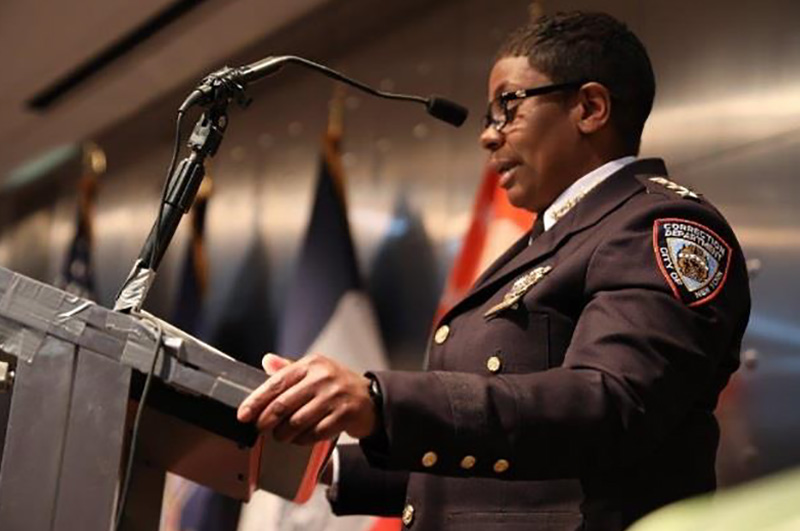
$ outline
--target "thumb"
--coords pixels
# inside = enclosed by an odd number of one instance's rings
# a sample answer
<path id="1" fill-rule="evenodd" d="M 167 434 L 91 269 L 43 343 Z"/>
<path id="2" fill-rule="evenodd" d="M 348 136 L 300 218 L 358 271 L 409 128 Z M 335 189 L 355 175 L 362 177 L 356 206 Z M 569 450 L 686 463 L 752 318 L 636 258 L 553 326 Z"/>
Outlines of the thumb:
<path id="1" fill-rule="evenodd" d="M 262 359 L 262 366 L 266 373 L 271 376 L 278 371 L 292 362 L 273 353 L 267 353 Z"/>

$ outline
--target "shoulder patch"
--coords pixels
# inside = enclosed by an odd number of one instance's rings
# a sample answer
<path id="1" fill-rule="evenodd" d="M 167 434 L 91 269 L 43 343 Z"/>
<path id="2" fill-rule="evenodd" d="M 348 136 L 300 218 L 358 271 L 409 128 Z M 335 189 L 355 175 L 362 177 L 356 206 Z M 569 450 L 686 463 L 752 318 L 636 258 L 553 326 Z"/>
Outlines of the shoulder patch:
<path id="1" fill-rule="evenodd" d="M 710 229 L 696 222 L 677 218 L 663 218 L 655 221 L 653 231 L 653 244 L 657 263 L 675 297 L 691 306 L 700 305 L 714 298 L 722 288 L 726 280 L 731 260 L 732 252 L 730 245 Z"/>
<path id="2" fill-rule="evenodd" d="M 699 199 L 699 194 L 687 187 L 674 182 L 662 176 L 655 176 L 647 179 L 650 183 L 654 183 L 661 186 L 670 191 L 683 198 Z"/>

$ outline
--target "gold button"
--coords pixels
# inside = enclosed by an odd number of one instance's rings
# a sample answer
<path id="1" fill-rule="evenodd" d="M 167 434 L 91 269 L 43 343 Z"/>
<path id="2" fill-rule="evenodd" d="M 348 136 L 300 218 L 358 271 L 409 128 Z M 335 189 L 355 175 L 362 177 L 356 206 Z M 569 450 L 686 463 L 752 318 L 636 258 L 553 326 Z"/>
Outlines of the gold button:
<path id="1" fill-rule="evenodd" d="M 502 363 L 500 358 L 497 356 L 492 356 L 487 359 L 486 365 L 488 370 L 492 373 L 496 373 L 500 371 Z"/>
<path id="2" fill-rule="evenodd" d="M 447 339 L 449 335 L 450 331 L 450 327 L 447 325 L 441 325 L 436 331 L 434 337 L 435 342 L 440 345 L 444 343 Z"/>
<path id="3" fill-rule="evenodd" d="M 407 503 L 404 508 L 402 514 L 402 523 L 406 526 L 410 526 L 413 521 L 414 517 L 414 513 L 415 509 L 410 503 Z"/>
<path id="4" fill-rule="evenodd" d="M 438 455 L 433 451 L 429 451 L 424 454 L 421 461 L 424 467 L 428 468 L 432 467 L 436 463 L 438 459 Z"/>
<path id="5" fill-rule="evenodd" d="M 499 474 L 504 472 L 507 471 L 510 466 L 510 464 L 507 460 L 503 459 L 500 459 L 495 462 L 493 469 L 494 471 Z"/>
<path id="6" fill-rule="evenodd" d="M 468 470 L 474 467 L 475 463 L 476 463 L 476 459 L 474 456 L 468 455 L 461 460 L 460 465 L 462 469 Z"/>

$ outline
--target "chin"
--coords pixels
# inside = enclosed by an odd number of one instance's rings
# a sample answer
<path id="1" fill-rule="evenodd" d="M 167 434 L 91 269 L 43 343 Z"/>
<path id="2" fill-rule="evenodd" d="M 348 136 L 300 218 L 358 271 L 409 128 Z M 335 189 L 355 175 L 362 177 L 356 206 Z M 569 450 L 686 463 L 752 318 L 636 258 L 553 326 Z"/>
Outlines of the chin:
<path id="1" fill-rule="evenodd" d="M 526 199 L 524 195 L 518 190 L 512 188 L 508 190 L 507 189 L 506 194 L 509 202 L 512 206 L 530 211 L 535 212 L 530 205 L 530 201 Z"/>

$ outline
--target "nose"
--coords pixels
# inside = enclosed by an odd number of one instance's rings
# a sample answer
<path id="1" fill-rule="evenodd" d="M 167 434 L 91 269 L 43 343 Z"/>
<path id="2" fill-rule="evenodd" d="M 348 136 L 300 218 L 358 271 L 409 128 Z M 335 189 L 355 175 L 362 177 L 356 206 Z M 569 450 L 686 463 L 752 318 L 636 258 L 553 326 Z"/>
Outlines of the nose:
<path id="1" fill-rule="evenodd" d="M 482 148 L 492 152 L 498 150 L 502 144 L 503 140 L 503 134 L 496 130 L 494 126 L 489 125 L 488 127 L 485 127 L 479 138 L 479 142 Z"/>

